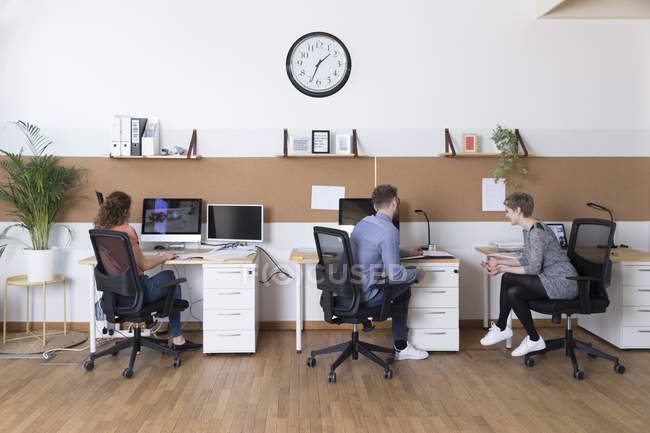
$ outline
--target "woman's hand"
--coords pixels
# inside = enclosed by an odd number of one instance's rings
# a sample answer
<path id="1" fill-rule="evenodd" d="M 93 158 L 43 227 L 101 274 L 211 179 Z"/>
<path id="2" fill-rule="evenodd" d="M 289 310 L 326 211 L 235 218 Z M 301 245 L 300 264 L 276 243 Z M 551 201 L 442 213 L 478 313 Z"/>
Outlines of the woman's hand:
<path id="1" fill-rule="evenodd" d="M 169 251 L 167 252 L 165 252 L 162 257 L 163 261 L 164 262 L 168 260 L 172 260 L 177 258 L 177 254 L 175 252 Z"/>
<path id="2" fill-rule="evenodd" d="M 422 248 L 416 247 L 415 248 L 411 248 L 408 250 L 409 254 L 409 256 L 419 256 L 423 254 L 423 252 Z"/>
<path id="3" fill-rule="evenodd" d="M 498 264 L 498 262 L 494 260 L 490 260 L 492 261 L 482 261 L 480 264 L 486 271 L 487 274 L 493 276 L 491 275 L 496 275 L 505 271 L 506 266 Z"/>

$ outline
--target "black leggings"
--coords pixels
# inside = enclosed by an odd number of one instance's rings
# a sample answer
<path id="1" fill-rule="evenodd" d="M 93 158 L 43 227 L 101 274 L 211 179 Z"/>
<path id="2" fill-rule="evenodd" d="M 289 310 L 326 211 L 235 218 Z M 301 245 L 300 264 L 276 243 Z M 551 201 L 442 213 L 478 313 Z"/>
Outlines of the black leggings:
<path id="1" fill-rule="evenodd" d="M 500 313 L 497 325 L 503 331 L 507 325 L 507 318 L 512 308 L 525 328 L 532 341 L 537 341 L 539 337 L 534 325 L 528 301 L 549 299 L 546 292 L 537 275 L 522 275 L 510 273 L 504 273 L 501 280 L 500 303 Z"/>

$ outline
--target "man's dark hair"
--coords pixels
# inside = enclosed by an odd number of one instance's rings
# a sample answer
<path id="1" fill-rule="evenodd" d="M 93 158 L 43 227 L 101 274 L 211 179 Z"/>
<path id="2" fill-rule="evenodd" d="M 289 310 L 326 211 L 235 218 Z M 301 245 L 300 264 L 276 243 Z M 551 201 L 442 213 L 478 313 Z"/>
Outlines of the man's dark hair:
<path id="1" fill-rule="evenodd" d="M 393 199 L 397 197 L 397 189 L 391 185 L 385 184 L 377 186 L 373 191 L 372 196 L 373 203 L 376 208 L 379 209 L 387 207 Z"/>
<path id="2" fill-rule="evenodd" d="M 514 192 L 508 196 L 504 202 L 504 205 L 513 210 L 516 211 L 517 208 L 520 208 L 524 217 L 529 217 L 533 214 L 534 206 L 534 201 L 532 196 L 526 193 L 522 192 Z"/>

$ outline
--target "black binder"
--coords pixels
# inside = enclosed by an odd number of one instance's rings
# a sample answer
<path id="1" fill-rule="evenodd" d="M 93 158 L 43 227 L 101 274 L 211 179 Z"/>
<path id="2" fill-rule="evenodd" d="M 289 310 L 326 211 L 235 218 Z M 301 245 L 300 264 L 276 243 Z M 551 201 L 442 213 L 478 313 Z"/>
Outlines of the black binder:
<path id="1" fill-rule="evenodd" d="M 147 118 L 131 118 L 131 156 L 142 156 L 142 147 L 141 145 L 142 137 L 146 128 Z"/>

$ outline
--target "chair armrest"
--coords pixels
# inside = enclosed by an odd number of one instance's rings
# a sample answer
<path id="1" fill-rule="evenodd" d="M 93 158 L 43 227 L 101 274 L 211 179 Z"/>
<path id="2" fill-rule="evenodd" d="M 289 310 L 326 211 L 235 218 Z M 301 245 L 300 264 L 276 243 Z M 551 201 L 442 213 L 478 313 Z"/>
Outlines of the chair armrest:
<path id="1" fill-rule="evenodd" d="M 591 304 L 590 290 L 591 282 L 596 281 L 594 282 L 600 281 L 600 278 L 595 277 L 583 276 L 572 276 L 565 278 L 569 280 L 577 281 L 578 285 L 578 289 L 579 295 L 578 297 L 580 309 L 580 314 L 591 314 L 592 309 Z"/>
<path id="2" fill-rule="evenodd" d="M 167 293 L 165 298 L 165 302 L 162 311 L 155 315 L 161 317 L 168 317 L 172 310 L 174 305 L 175 299 L 175 294 L 176 286 L 186 281 L 186 278 L 180 278 L 172 280 L 166 281 L 156 285 L 157 288 L 167 288 Z"/>
<path id="3" fill-rule="evenodd" d="M 380 316 L 377 320 L 381 321 L 385 320 L 389 317 L 391 317 L 391 303 L 392 299 L 393 285 L 386 282 L 388 280 L 380 280 L 384 283 L 373 286 L 383 292 L 383 299 L 381 307 Z"/>

